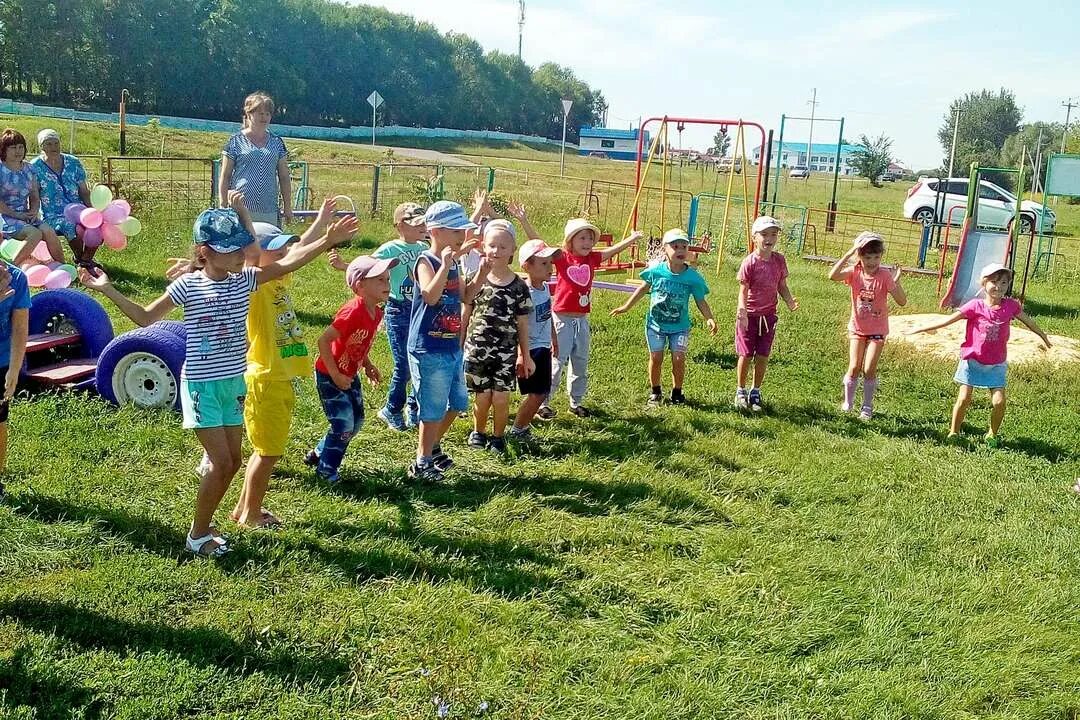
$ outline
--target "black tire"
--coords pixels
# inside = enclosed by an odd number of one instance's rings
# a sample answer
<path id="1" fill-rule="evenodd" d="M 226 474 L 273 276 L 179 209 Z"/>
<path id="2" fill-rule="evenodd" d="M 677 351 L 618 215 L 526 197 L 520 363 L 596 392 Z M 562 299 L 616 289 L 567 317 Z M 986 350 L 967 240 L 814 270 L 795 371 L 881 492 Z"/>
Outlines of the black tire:
<path id="1" fill-rule="evenodd" d="M 912 220 L 925 226 L 936 224 L 936 216 L 933 209 L 928 207 L 922 207 L 915 211 L 912 216 Z"/>

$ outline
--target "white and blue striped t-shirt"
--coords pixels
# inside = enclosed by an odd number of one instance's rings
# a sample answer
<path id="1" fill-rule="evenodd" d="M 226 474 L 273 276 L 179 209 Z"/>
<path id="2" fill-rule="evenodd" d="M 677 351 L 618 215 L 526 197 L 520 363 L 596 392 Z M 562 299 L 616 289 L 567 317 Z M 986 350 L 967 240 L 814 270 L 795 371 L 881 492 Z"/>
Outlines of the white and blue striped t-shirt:
<path id="1" fill-rule="evenodd" d="M 276 223 L 278 211 L 278 188 L 277 167 L 279 159 L 287 157 L 287 152 L 283 139 L 268 131 L 265 144 L 261 147 L 254 144 L 242 131 L 231 136 L 223 150 L 224 155 L 232 159 L 234 163 L 234 169 L 230 179 L 230 188 L 243 192 L 245 197 L 245 205 L 252 215 L 265 216 L 273 216 Z"/>
<path id="2" fill-rule="evenodd" d="M 252 292 L 257 288 L 256 268 L 246 268 L 238 273 L 230 273 L 225 279 L 216 281 L 209 278 L 200 270 L 182 276 L 168 286 L 166 293 L 176 305 L 183 308 L 186 333 L 186 356 L 181 375 L 189 381 L 209 381 L 241 376 L 245 373 L 247 345 L 246 322 Z"/>

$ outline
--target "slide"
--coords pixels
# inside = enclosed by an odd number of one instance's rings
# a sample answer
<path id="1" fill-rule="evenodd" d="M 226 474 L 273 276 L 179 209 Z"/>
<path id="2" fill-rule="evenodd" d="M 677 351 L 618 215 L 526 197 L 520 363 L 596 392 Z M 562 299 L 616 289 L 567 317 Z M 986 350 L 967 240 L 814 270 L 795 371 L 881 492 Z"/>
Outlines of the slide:
<path id="1" fill-rule="evenodd" d="M 972 229 L 966 221 L 964 228 L 952 276 L 947 290 L 940 303 L 942 308 L 957 308 L 977 295 L 981 289 L 978 273 L 981 268 L 992 262 L 1007 264 L 1009 245 L 1009 231 L 996 231 L 980 229 Z"/>

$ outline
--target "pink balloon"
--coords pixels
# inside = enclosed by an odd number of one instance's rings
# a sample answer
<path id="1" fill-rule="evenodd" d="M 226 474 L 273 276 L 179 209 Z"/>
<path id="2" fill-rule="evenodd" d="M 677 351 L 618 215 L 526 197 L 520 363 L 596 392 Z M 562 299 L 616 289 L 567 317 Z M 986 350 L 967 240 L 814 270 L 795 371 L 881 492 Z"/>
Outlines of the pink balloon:
<path id="1" fill-rule="evenodd" d="M 94 208 L 86 208 L 80 215 L 80 221 L 86 228 L 97 228 L 102 224 L 103 220 L 102 213 Z"/>
<path id="2" fill-rule="evenodd" d="M 95 248 L 100 246 L 103 240 L 103 236 L 101 226 L 94 228 L 85 228 L 82 238 L 84 245 L 89 248 Z"/>
<path id="3" fill-rule="evenodd" d="M 113 250 L 118 251 L 125 249 L 128 242 L 126 237 L 121 233 L 119 233 L 119 238 L 111 237 L 107 235 L 104 236 L 104 242 L 106 246 Z M 106 226 L 110 228 L 115 226 Z"/>
<path id="4" fill-rule="evenodd" d="M 44 287 L 48 289 L 59 289 L 68 287 L 71 283 L 71 275 L 65 270 L 57 269 L 48 273 L 43 282 Z"/>
<path id="5" fill-rule="evenodd" d="M 78 223 L 82 211 L 86 209 L 86 206 L 80 203 L 71 203 L 64 207 L 64 216 L 67 221 L 73 223 Z"/>
<path id="6" fill-rule="evenodd" d="M 115 246 L 126 237 L 115 224 L 102 224 L 100 229 L 103 240 L 106 245 L 111 248 L 116 249 Z"/>
<path id="7" fill-rule="evenodd" d="M 104 223 L 116 225 L 120 223 L 130 215 L 130 206 L 125 200 L 119 199 L 111 202 L 102 213 Z"/>
<path id="8" fill-rule="evenodd" d="M 43 287 L 47 278 L 52 272 L 46 265 L 37 265 L 26 271 L 26 276 L 28 284 L 32 287 Z"/>
<path id="9" fill-rule="evenodd" d="M 52 257 L 45 242 L 41 241 L 33 250 L 31 256 L 35 259 L 45 262 L 51 261 Z"/>

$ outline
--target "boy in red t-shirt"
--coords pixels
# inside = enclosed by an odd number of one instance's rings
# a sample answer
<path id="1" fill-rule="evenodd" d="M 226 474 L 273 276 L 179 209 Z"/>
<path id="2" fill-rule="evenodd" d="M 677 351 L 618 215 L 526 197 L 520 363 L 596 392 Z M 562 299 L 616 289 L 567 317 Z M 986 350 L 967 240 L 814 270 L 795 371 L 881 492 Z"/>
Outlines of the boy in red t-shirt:
<path id="1" fill-rule="evenodd" d="M 331 324 L 318 340 L 318 358 L 315 364 L 315 381 L 321 403 L 330 425 L 328 432 L 315 449 L 308 452 L 304 463 L 316 467 L 317 476 L 335 484 L 339 478 L 338 471 L 350 441 L 363 425 L 364 408 L 361 384 L 357 375 L 361 367 L 372 385 L 381 382 L 381 374 L 367 357 L 383 316 L 381 305 L 387 301 L 390 291 L 389 270 L 397 264 L 397 259 L 376 259 L 370 256 L 358 256 L 346 268 L 346 284 L 356 296 L 346 303 L 336 314 Z"/>

